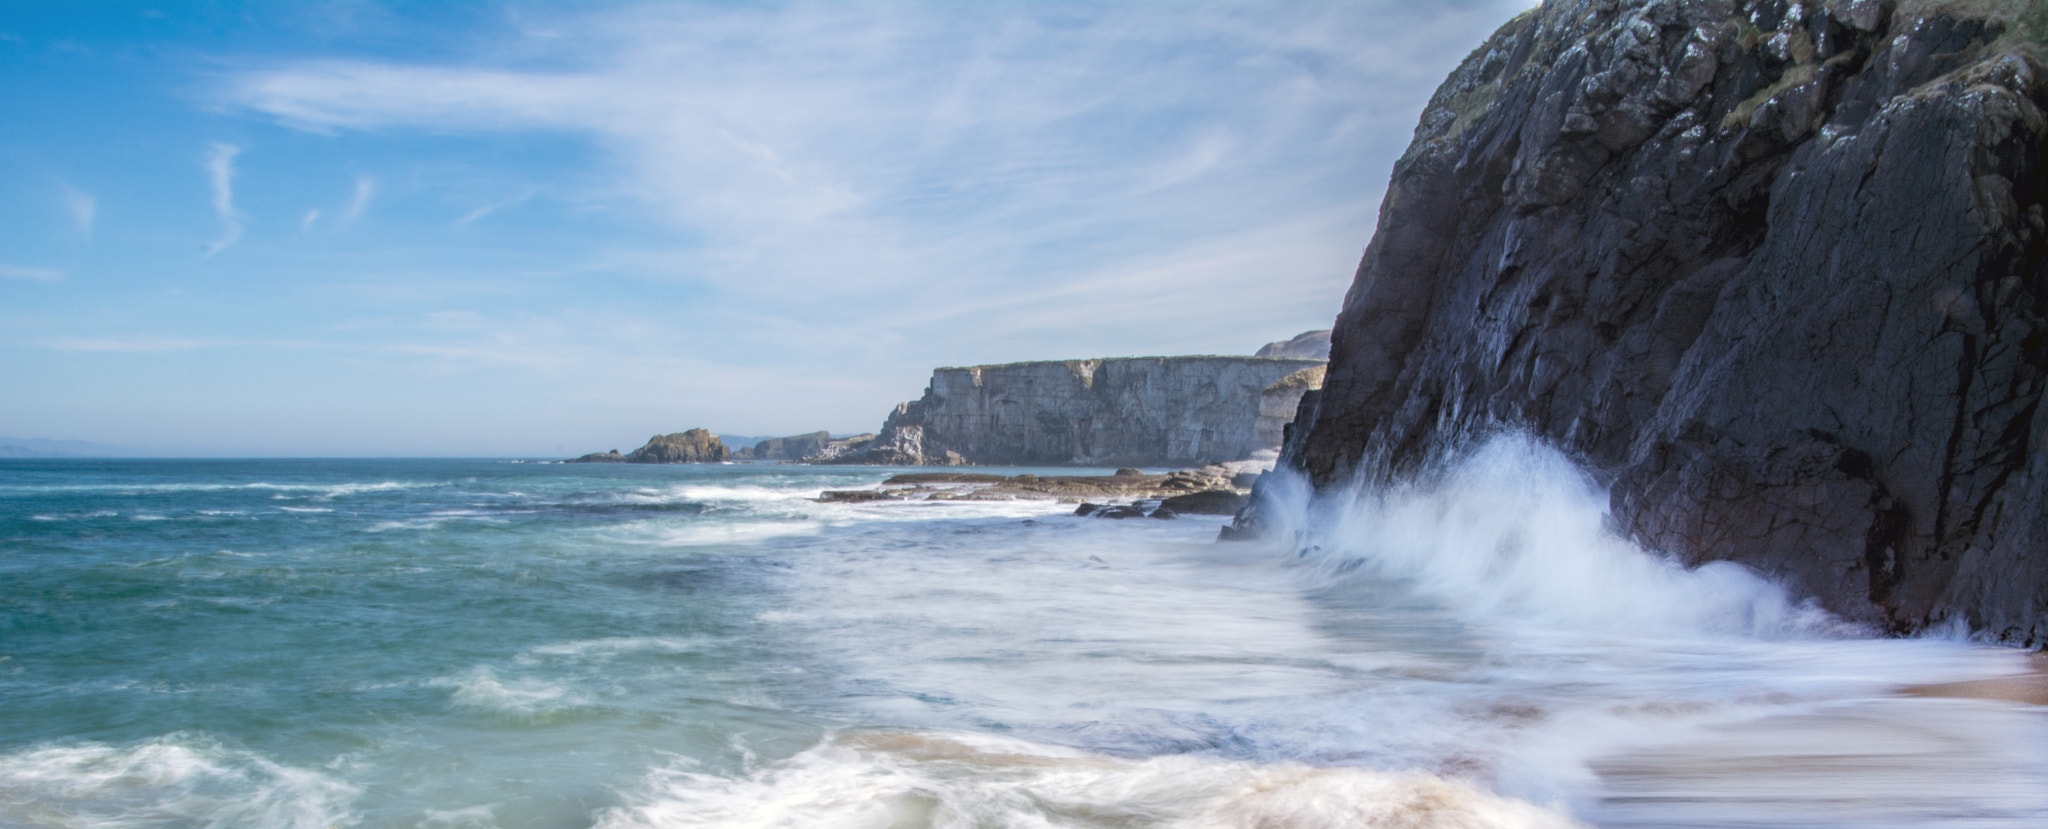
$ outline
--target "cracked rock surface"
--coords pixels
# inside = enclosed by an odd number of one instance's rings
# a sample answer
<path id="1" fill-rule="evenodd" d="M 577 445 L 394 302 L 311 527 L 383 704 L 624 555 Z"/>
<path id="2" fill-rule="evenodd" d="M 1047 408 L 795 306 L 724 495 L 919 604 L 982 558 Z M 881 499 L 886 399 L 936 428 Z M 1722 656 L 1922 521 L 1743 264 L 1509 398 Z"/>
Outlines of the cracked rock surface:
<path id="1" fill-rule="evenodd" d="M 1553 442 L 1610 483 L 1614 522 L 1642 544 L 1689 561 L 1736 560 L 1778 577 L 1841 615 L 1903 633 L 1951 618 L 2009 642 L 2048 644 L 2048 414 L 2040 406 L 2048 371 L 2047 75 L 2041 42 L 2048 25 L 2044 3 L 1739 2 L 1735 0 L 1553 0 L 1505 25 L 1441 86 L 1393 173 L 1376 232 L 1337 320 L 1325 384 L 1303 398 L 1282 459 L 1321 486 L 1410 477 L 1490 431 L 1522 428 Z"/>

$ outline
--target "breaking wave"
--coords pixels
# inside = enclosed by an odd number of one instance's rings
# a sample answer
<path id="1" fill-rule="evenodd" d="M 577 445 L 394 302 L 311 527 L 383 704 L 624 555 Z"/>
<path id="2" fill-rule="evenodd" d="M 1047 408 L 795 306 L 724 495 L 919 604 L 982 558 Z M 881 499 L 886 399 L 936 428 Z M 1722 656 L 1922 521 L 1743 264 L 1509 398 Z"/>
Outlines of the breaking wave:
<path id="1" fill-rule="evenodd" d="M 113 829 L 132 827 L 202 826 L 223 829 L 321 829 L 350 821 L 350 804 L 359 792 L 353 787 L 313 771 L 278 764 L 255 753 L 222 747 L 209 739 L 172 735 L 123 748 L 95 743 L 42 747 L 0 756 L 0 823 L 8 826 Z"/>
<path id="2" fill-rule="evenodd" d="M 659 829 L 706 826 L 809 827 L 841 829 L 917 829 L 968 826 L 1069 827 L 1076 829 L 1267 829 L 1462 829 L 1469 827 L 1544 829 L 1582 826 L 1555 810 L 1490 793 L 1465 783 L 1417 772 L 1389 773 L 1347 768 L 1319 768 L 1297 763 L 1261 764 L 1183 756 L 1130 760 L 989 736 L 957 733 L 872 731 L 836 736 L 785 761 L 737 777 L 702 773 L 685 760 L 653 773 L 623 806 L 602 815 L 598 829 Z"/>
<path id="3" fill-rule="evenodd" d="M 1287 536 L 1298 540 L 1295 556 L 1318 577 L 1335 580 L 1358 570 L 1401 581 L 1471 621 L 1494 626 L 1641 635 L 1833 636 L 1854 631 L 1810 602 L 1797 601 L 1781 586 L 1736 563 L 1715 561 L 1693 569 L 1634 545 L 1609 529 L 1607 495 L 1559 452 L 1523 435 L 1493 437 L 1450 466 L 1433 483 L 1349 493 L 1314 504 L 1299 476 L 1270 487 Z"/>

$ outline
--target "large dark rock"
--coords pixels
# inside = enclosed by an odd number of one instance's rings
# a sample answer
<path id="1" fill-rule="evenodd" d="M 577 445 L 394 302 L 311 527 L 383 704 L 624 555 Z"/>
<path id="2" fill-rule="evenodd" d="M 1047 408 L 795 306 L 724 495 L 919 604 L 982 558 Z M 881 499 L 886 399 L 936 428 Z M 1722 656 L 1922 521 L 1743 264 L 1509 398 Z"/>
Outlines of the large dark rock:
<path id="1" fill-rule="evenodd" d="M 1248 499 L 1246 495 L 1226 489 L 1216 489 L 1180 495 L 1164 499 L 1161 507 L 1170 509 L 1179 514 L 1232 515 L 1244 507 Z"/>
<path id="2" fill-rule="evenodd" d="M 1840 614 L 1904 632 L 1953 617 L 2010 642 L 2048 642 L 2048 413 L 2041 405 L 2048 365 L 2048 182 L 2043 49 L 2048 3 L 1917 4 L 1950 12 L 1920 17 L 1875 0 L 1804 2 L 1553 0 L 1505 25 L 1439 88 L 1392 177 L 1375 234 L 1338 318 L 1325 386 L 1304 396 L 1282 458 L 1321 487 L 1406 477 L 1489 431 L 1527 429 L 1566 450 L 1611 484 L 1614 519 L 1638 541 L 1691 562 L 1734 559 L 1783 578 Z"/>

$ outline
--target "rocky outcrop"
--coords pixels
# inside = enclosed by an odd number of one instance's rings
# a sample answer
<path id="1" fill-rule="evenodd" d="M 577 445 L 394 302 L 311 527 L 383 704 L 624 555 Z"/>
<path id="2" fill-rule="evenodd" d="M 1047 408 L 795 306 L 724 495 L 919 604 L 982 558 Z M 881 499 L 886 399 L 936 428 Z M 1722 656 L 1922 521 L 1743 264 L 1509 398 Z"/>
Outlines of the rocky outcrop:
<path id="1" fill-rule="evenodd" d="M 712 463 L 726 461 L 730 454 L 718 436 L 699 427 L 679 433 L 653 436 L 646 444 L 633 452 L 622 456 L 615 448 L 607 453 L 596 453 L 585 455 L 566 462 L 573 463 L 612 462 L 656 464 L 679 463 Z"/>
<path id="2" fill-rule="evenodd" d="M 1505 25 L 1439 88 L 1391 179 L 1376 232 L 1338 317 L 1326 386 L 1304 399 L 1283 460 L 1321 486 L 1410 475 L 1491 430 L 1526 429 L 1562 447 L 1611 484 L 1614 521 L 1640 542 L 1692 562 L 1731 558 L 1782 578 L 1845 616 L 1905 632 L 1948 618 L 2012 642 L 2048 642 L 2048 317 L 2048 180 L 2043 49 L 2048 3 L 1956 3 L 1553 0 Z"/>
<path id="3" fill-rule="evenodd" d="M 766 439 L 758 442 L 752 447 L 734 451 L 734 458 L 744 460 L 799 460 L 820 456 L 833 441 L 828 431 L 820 431 L 808 434 Z"/>
<path id="4" fill-rule="evenodd" d="M 1325 360 L 1329 359 L 1332 330 L 1316 330 L 1303 333 L 1289 340 L 1272 342 L 1260 348 L 1254 355 L 1260 357 L 1275 357 Z"/>
<path id="5" fill-rule="evenodd" d="M 1158 508 L 1178 503 L 1188 508 L 1180 511 L 1195 514 L 1230 515 L 1249 495 L 1238 483 L 1237 474 L 1230 465 L 1213 465 L 1193 470 L 1177 470 L 1155 476 L 1133 468 L 1118 469 L 1113 475 L 1062 476 L 1017 475 L 1013 476 L 950 472 L 914 473 L 892 476 L 877 489 L 824 491 L 817 500 L 821 502 L 860 503 L 883 501 L 990 501 L 1053 500 L 1084 503 L 1080 515 L 1110 507 L 1136 509 L 1138 516 L 1154 515 Z M 1160 518 L 1175 518 L 1178 513 L 1169 508 Z M 1145 510 L 1143 502 L 1156 502 L 1151 510 Z"/>
<path id="6" fill-rule="evenodd" d="M 1282 430 L 1301 395 L 1319 381 L 1320 360 L 1204 356 L 1055 361 L 937 369 L 922 399 L 899 405 L 867 448 L 836 458 L 832 462 L 919 465 L 995 464 L 1002 465 L 1191 466 L 1246 458 L 1263 449 L 1278 449 Z"/>

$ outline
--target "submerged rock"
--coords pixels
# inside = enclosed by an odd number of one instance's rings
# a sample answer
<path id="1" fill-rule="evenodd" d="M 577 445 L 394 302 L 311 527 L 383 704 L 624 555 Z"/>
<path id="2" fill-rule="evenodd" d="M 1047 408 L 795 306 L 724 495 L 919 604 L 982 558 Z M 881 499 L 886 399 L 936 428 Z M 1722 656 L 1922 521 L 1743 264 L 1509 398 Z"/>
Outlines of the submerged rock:
<path id="1" fill-rule="evenodd" d="M 1903 632 L 1952 618 L 2007 641 L 2043 644 L 2048 636 L 2048 268 L 2048 79 L 2042 52 L 2048 21 L 2039 3 L 1741 2 L 1734 0 L 1552 0 L 1506 24 L 1439 88 L 1391 179 L 1374 236 L 1337 320 L 1326 383 L 1303 397 L 1282 460 L 1320 487 L 1411 478 L 1495 430 L 1529 430 L 1579 459 L 1610 487 L 1615 525 L 1645 545 L 1691 562 L 1735 559 L 1781 579 L 1847 617 Z M 1257 526 L 1257 509 L 1240 516 L 1240 532 Z"/>
<path id="2" fill-rule="evenodd" d="M 829 490 L 824 492 L 815 500 L 822 503 L 861 503 L 877 501 L 902 500 L 901 496 L 891 493 L 874 490 L 851 490 L 835 491 Z"/>

